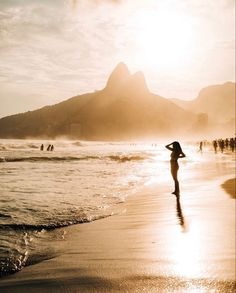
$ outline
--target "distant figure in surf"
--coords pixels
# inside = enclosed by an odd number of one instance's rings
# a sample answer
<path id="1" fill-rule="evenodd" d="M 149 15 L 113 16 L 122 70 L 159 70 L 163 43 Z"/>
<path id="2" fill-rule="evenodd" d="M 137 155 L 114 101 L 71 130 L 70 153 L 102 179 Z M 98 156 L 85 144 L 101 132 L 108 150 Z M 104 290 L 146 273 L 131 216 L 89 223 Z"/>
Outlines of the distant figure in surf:
<path id="1" fill-rule="evenodd" d="M 218 143 L 218 144 L 220 148 L 222 154 L 224 152 L 225 144 L 223 139 L 220 139 Z"/>
<path id="2" fill-rule="evenodd" d="M 49 144 L 47 148 L 47 151 L 50 151 L 51 147 L 51 144 Z"/>
<path id="3" fill-rule="evenodd" d="M 234 152 L 235 145 L 234 138 L 230 138 L 229 145 L 232 152 Z"/>
<path id="4" fill-rule="evenodd" d="M 174 194 L 177 196 L 179 196 L 180 192 L 178 178 L 178 171 L 179 167 L 178 163 L 178 159 L 186 156 L 183 152 L 179 142 L 176 141 L 172 143 L 165 146 L 168 150 L 172 151 L 171 154 L 170 167 L 171 165 L 171 174 L 173 178 L 175 184 L 175 188 L 174 192 L 171 193 Z"/>
<path id="5" fill-rule="evenodd" d="M 199 150 L 202 154 L 203 145 L 203 142 L 201 141 L 199 145 Z"/>
<path id="6" fill-rule="evenodd" d="M 213 145 L 215 153 L 217 153 L 217 149 L 218 145 L 216 140 L 214 140 L 213 143 Z"/>
<path id="7" fill-rule="evenodd" d="M 45 150 L 44 149 L 44 145 L 42 144 L 40 148 L 41 151 Z"/>
<path id="8" fill-rule="evenodd" d="M 54 146 L 52 144 L 50 150 L 51 151 L 55 150 L 54 149 Z"/>
<path id="9" fill-rule="evenodd" d="M 225 140 L 225 148 L 228 149 L 229 145 L 229 141 L 227 137 Z"/>

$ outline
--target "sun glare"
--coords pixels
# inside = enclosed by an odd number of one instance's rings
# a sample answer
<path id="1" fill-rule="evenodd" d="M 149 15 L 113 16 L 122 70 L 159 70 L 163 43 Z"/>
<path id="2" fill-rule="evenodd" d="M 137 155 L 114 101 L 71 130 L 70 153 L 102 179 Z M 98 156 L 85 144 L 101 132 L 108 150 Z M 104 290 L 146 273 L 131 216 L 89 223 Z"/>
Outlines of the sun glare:
<path id="1" fill-rule="evenodd" d="M 187 64 L 193 56 L 194 50 L 194 38 L 191 18 L 181 12 L 173 11 L 168 11 L 163 9 L 158 12 L 137 12 L 133 20 L 136 24 L 137 30 L 135 33 L 135 41 L 137 46 L 136 57 L 139 61 L 138 62 L 143 64 L 147 67 L 157 67 L 163 70 L 177 69 Z"/>

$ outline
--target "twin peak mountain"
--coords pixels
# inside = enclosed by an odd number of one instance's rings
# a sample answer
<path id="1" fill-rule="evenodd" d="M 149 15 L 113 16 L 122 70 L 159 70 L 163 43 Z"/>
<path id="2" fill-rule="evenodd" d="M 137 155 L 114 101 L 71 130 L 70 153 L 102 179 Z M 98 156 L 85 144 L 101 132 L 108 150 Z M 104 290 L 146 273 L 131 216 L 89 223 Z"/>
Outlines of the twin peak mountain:
<path id="1" fill-rule="evenodd" d="M 5 117 L 0 120 L 0 138 L 27 138 L 31 137 L 50 138 L 64 137 L 88 140 L 124 140 L 150 138 L 158 138 L 170 136 L 175 137 L 185 136 L 191 134 L 203 134 L 206 130 L 212 132 L 227 128 L 229 134 L 231 133 L 235 117 L 233 112 L 235 100 L 235 84 L 230 82 L 222 85 L 212 86 L 202 91 L 197 99 L 189 102 L 178 100 L 170 100 L 154 94 L 149 91 L 143 73 L 139 72 L 131 74 L 125 64 L 120 63 L 113 71 L 108 79 L 106 86 L 102 90 L 73 97 L 65 101 L 51 106 L 47 106 L 37 110 Z M 212 114 L 212 99 L 215 97 L 217 104 Z M 211 115 L 214 119 L 214 125 L 211 121 Z M 211 101 L 209 105 L 207 101 Z"/>
<path id="2" fill-rule="evenodd" d="M 136 73 L 131 75 L 129 71 L 127 66 L 123 63 L 119 63 L 115 69 L 114 69 L 109 78 L 105 89 L 109 91 L 113 92 L 113 94 L 125 94 L 129 97 L 132 93 L 133 94 L 141 96 L 143 94 L 145 95 L 150 93 L 146 84 L 146 81 L 144 75 L 141 71 L 137 72 Z"/>

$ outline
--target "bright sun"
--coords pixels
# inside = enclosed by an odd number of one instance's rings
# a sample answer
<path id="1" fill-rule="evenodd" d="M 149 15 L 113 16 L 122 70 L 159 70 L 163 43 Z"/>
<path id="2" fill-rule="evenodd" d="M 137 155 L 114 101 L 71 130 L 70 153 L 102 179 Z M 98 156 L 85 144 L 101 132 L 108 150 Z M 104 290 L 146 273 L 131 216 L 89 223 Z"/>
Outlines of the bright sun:
<path id="1" fill-rule="evenodd" d="M 139 63 L 148 67 L 158 67 L 159 69 L 166 70 L 174 69 L 175 70 L 188 63 L 194 54 L 194 38 L 191 19 L 182 13 L 175 11 L 169 11 L 162 9 L 157 12 L 149 11 L 137 12 L 132 21 L 137 29 L 134 36 L 136 44 L 136 53 L 134 58 L 137 58 L 136 63 Z"/>

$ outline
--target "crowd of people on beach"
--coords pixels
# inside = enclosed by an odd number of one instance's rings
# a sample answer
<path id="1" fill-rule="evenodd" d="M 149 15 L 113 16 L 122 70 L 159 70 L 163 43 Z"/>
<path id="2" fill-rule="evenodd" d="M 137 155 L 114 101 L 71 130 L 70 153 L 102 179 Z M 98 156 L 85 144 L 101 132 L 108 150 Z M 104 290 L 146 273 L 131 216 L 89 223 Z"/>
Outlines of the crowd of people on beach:
<path id="1" fill-rule="evenodd" d="M 53 151 L 54 150 L 54 146 L 50 144 L 49 144 L 46 150 L 49 151 Z M 44 149 L 44 144 L 42 144 L 40 148 L 41 151 L 45 150 Z"/>
<path id="2" fill-rule="evenodd" d="M 222 139 L 223 138 L 213 140 L 212 142 L 206 141 L 200 141 L 199 146 L 199 151 L 202 152 L 203 150 L 203 146 L 211 144 L 212 145 L 215 152 L 216 153 L 217 153 L 219 149 L 221 153 L 224 153 L 225 150 L 229 150 L 232 152 L 234 152 L 236 148 L 236 136 L 235 138 L 231 137 L 232 138 L 228 138 Z"/>

